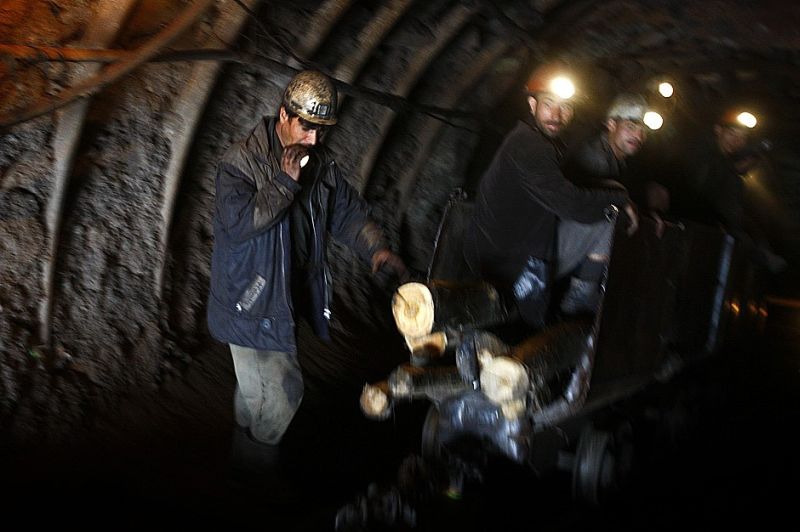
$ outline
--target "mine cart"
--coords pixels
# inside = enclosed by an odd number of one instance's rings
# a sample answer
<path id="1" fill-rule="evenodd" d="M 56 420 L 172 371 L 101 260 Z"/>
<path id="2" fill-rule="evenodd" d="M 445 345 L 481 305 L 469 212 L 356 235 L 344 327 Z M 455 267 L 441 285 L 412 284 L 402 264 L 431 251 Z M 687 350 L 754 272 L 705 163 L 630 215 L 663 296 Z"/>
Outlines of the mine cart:
<path id="1" fill-rule="evenodd" d="M 564 468 L 572 474 L 573 495 L 585 501 L 598 502 L 605 490 L 613 486 L 629 464 L 631 449 L 631 426 L 624 417 L 608 417 L 610 407 L 675 378 L 685 370 L 719 354 L 726 343 L 742 341 L 763 327 L 766 314 L 753 266 L 731 237 L 717 228 L 689 222 L 670 222 L 659 238 L 647 220 L 632 237 L 617 225 L 610 262 L 603 282 L 604 294 L 596 313 L 588 318 L 561 319 L 511 345 L 494 332 L 508 317 L 509 309 L 493 286 L 467 275 L 461 256 L 461 237 L 472 206 L 460 193 L 452 196 L 439 229 L 431 263 L 424 280 L 399 286 L 394 296 L 393 311 L 398 329 L 405 338 L 410 354 L 409 362 L 397 367 L 385 381 L 366 385 L 361 398 L 361 408 L 368 417 L 384 420 L 402 401 L 427 399 L 432 403 L 422 430 L 422 454 L 434 458 L 452 443 L 467 438 L 479 442 L 483 448 L 540 472 Z"/>

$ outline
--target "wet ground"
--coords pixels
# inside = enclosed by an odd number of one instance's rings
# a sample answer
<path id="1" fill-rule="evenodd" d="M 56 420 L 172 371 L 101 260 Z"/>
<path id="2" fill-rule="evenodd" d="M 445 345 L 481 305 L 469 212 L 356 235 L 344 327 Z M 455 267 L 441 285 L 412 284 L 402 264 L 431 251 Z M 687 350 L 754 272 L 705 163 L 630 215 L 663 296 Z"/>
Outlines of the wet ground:
<path id="1" fill-rule="evenodd" d="M 358 389 L 333 390 L 309 381 L 304 406 L 286 440 L 281 481 L 267 486 L 249 486 L 230 476 L 231 425 L 224 423 L 163 427 L 95 439 L 92 445 L 7 456 L 0 507 L 7 519 L 20 518 L 26 527 L 75 525 L 85 529 L 135 530 L 201 526 L 219 530 L 251 525 L 261 530 L 333 531 L 336 511 L 364 494 L 370 484 L 382 489 L 393 485 L 401 463 L 416 452 L 425 405 L 406 405 L 389 421 L 378 423 L 364 419 L 356 409 L 344 407 L 356 404 Z M 441 497 L 412 509 L 417 530 L 505 531 L 516 530 L 574 531 L 581 530 L 715 530 L 735 524 L 768 528 L 791 516 L 800 486 L 799 438 L 794 434 L 800 415 L 800 309 L 776 307 L 771 311 L 766 340 L 736 370 L 713 368 L 699 380 L 708 387 L 702 403 L 689 405 L 696 415 L 679 440 L 649 439 L 639 453 L 632 476 L 617 498 L 600 508 L 587 508 L 571 503 L 566 476 L 539 481 L 505 464 L 497 464 L 481 484 L 465 491 L 460 499 Z M 156 421 L 159 409 L 156 405 L 138 406 L 140 419 L 150 412 Z M 410 530 L 411 526 L 373 526 L 364 530 Z"/>

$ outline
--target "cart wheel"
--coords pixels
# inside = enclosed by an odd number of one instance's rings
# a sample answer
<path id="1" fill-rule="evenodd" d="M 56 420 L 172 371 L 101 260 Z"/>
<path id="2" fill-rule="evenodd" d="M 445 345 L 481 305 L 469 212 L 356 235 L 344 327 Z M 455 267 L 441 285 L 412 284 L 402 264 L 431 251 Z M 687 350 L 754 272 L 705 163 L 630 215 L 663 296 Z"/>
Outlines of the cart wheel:
<path id="1" fill-rule="evenodd" d="M 574 500 L 598 506 L 616 493 L 631 472 L 633 451 L 632 430 L 630 424 L 624 423 L 613 433 L 589 426 L 584 429 L 580 436 L 574 462 L 572 491 Z"/>
<path id="2" fill-rule="evenodd" d="M 440 415 L 438 410 L 435 405 L 431 405 L 426 416 L 422 429 L 421 440 L 421 450 L 423 457 L 431 459 L 437 459 L 441 458 L 442 452 L 442 446 L 439 435 Z"/>

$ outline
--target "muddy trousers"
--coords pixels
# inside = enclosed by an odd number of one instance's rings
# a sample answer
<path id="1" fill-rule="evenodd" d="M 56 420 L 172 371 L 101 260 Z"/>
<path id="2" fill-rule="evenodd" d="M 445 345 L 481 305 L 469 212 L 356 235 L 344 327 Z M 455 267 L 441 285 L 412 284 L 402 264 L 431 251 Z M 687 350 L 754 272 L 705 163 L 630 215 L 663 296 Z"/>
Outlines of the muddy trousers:
<path id="1" fill-rule="evenodd" d="M 545 323 L 551 296 L 551 280 L 569 279 L 569 285 L 559 303 L 560 311 L 567 316 L 595 312 L 600 301 L 602 277 L 608 262 L 614 227 L 612 222 L 605 220 L 591 224 L 583 224 L 568 220 L 560 220 L 557 226 L 556 253 L 554 260 L 555 274 L 551 273 L 553 269 L 550 262 L 530 255 L 515 277 L 511 289 L 511 294 L 521 318 L 528 326 L 542 327 Z"/>
<path id="2" fill-rule="evenodd" d="M 237 383 L 234 398 L 234 409 L 236 422 L 241 427 L 248 428 L 251 436 L 259 442 L 274 445 L 279 443 L 299 407 L 303 397 L 304 388 L 302 376 L 296 354 L 278 351 L 260 350 L 229 344 L 231 351 Z"/>
<path id="3" fill-rule="evenodd" d="M 560 220 L 558 224 L 557 237 L 557 267 L 556 278 L 560 279 L 571 273 L 585 261 L 589 255 L 594 254 L 609 257 L 614 226 L 611 222 L 605 220 L 591 224 L 583 224 L 569 220 Z"/>
<path id="4" fill-rule="evenodd" d="M 593 312 L 599 303 L 601 295 L 600 282 L 610 255 L 614 226 L 612 222 L 605 220 L 591 224 L 583 224 L 568 220 L 561 220 L 558 225 L 556 278 L 561 279 L 570 276 L 570 284 L 561 301 L 560 308 L 566 314 L 574 314 L 582 312 Z"/>

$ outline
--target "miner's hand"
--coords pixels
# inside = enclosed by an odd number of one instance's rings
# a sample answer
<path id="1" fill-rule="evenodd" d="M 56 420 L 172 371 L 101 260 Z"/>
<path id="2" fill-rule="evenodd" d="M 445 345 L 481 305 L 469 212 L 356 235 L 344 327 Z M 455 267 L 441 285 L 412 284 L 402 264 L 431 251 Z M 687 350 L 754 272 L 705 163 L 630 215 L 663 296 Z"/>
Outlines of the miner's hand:
<path id="1" fill-rule="evenodd" d="M 624 206 L 624 210 L 628 218 L 629 224 L 626 230 L 627 235 L 630 236 L 634 234 L 637 230 L 639 225 L 639 218 L 633 205 L 629 202 Z"/>
<path id="2" fill-rule="evenodd" d="M 666 225 L 658 212 L 654 211 L 651 211 L 648 213 L 650 218 L 654 221 L 655 225 L 655 235 L 660 239 L 663 235 Z"/>
<path id="3" fill-rule="evenodd" d="M 387 267 L 393 271 L 402 284 L 410 277 L 408 271 L 404 263 L 400 257 L 388 249 L 383 249 L 376 252 L 372 257 L 372 272 L 375 273 L 385 267 Z"/>
<path id="4" fill-rule="evenodd" d="M 300 160 L 308 153 L 309 149 L 307 146 L 300 144 L 294 144 L 285 147 L 283 153 L 281 161 L 281 169 L 295 181 L 298 182 L 300 175 Z"/>

